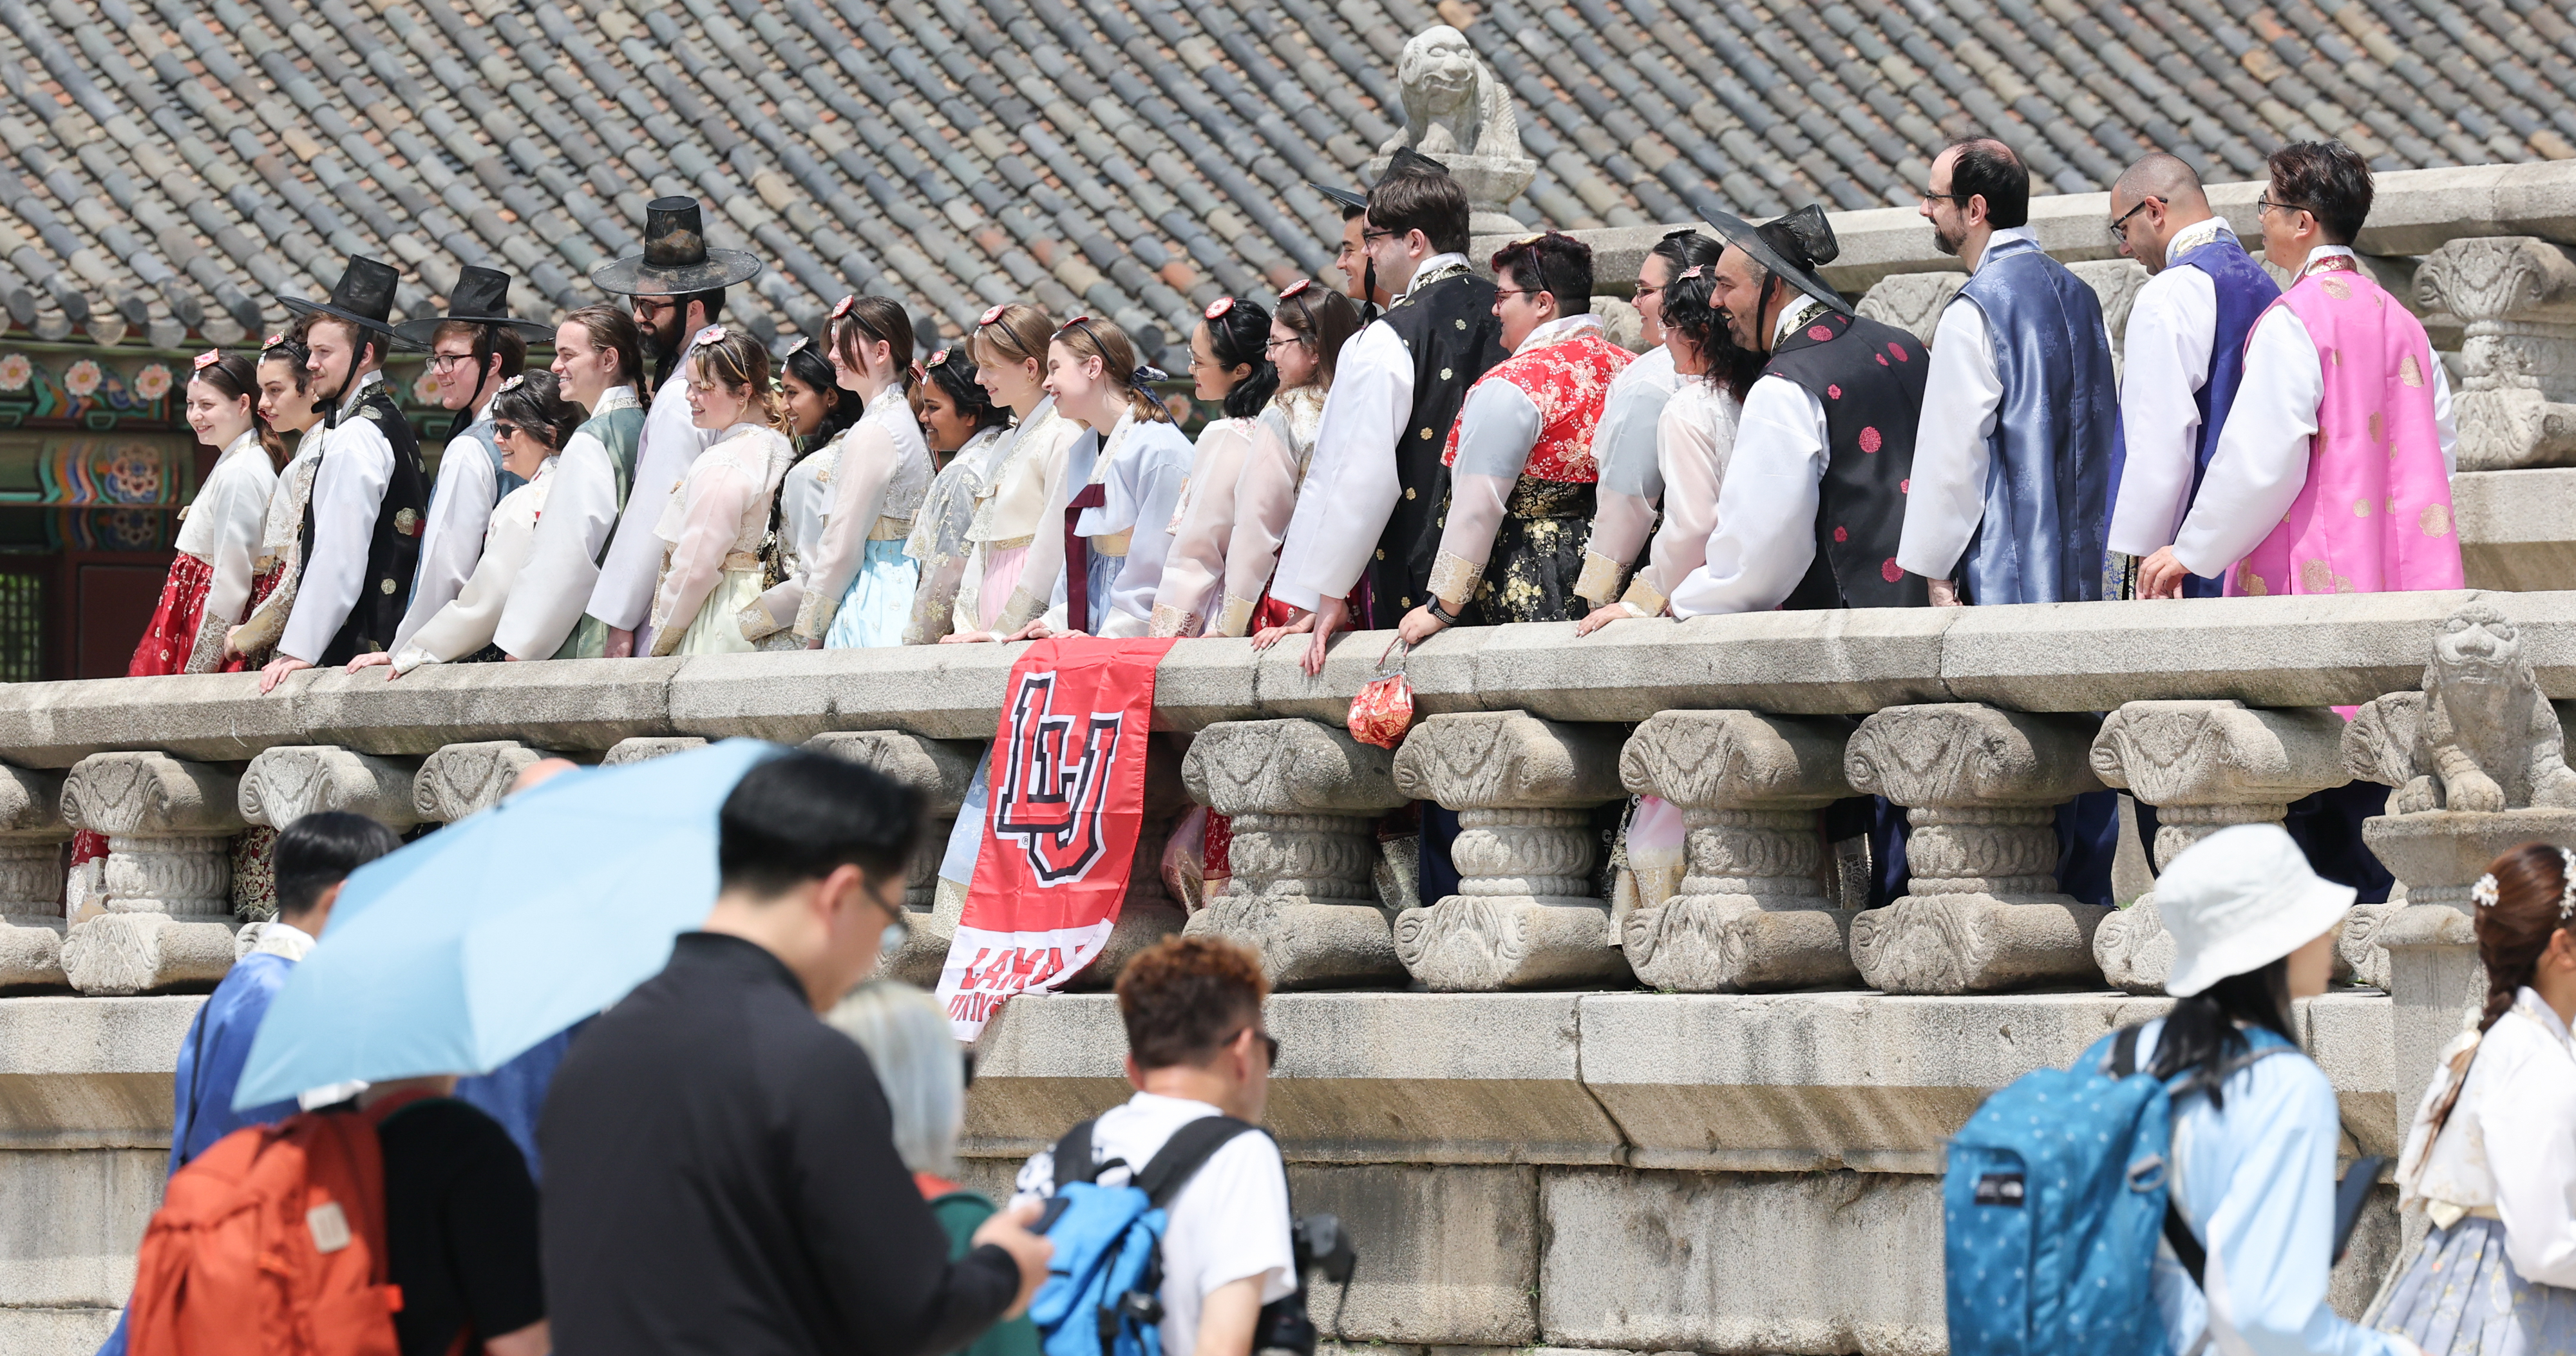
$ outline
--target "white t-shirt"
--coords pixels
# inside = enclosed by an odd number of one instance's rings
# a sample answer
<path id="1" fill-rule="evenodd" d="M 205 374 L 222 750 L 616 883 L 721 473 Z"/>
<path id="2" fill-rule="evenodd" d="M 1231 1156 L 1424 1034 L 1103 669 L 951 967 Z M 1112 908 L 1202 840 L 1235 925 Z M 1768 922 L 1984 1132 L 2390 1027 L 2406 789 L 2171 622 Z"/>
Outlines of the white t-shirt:
<path id="1" fill-rule="evenodd" d="M 1266 1305 L 1296 1291 L 1285 1169 L 1275 1143 L 1265 1134 L 1242 1133 L 1213 1153 L 1170 1203 L 1162 1248 L 1161 1339 L 1165 1356 L 1193 1356 L 1204 1296 L 1245 1277 L 1262 1277 L 1260 1299 Z M 1152 1158 L 1178 1129 L 1192 1120 L 1222 1114 L 1218 1106 L 1139 1091 L 1127 1102 L 1098 1117 L 1092 1139 L 1094 1163 L 1122 1160 L 1127 1167 L 1107 1169 L 1098 1178 L 1103 1185 L 1121 1185 Z M 1030 1156 L 1017 1176 L 1015 1202 L 1051 1197 L 1056 1182 L 1051 1149 Z"/>

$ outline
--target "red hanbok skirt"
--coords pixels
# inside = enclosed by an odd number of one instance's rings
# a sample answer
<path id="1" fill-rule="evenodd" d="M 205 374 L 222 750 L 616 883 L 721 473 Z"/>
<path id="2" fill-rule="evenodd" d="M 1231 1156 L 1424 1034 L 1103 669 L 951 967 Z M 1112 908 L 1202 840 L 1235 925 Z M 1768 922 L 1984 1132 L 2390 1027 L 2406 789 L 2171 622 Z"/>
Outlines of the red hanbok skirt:
<path id="1" fill-rule="evenodd" d="M 211 582 L 211 565 L 182 551 L 175 556 L 156 610 L 130 662 L 128 676 L 159 676 L 183 673 L 196 640 Z M 257 607 L 274 588 L 280 571 L 273 569 L 257 574 L 245 613 Z M 214 671 L 230 673 L 247 672 L 250 666 L 247 658 L 232 658 Z M 239 624 L 241 618 L 217 621 L 228 628 Z"/>

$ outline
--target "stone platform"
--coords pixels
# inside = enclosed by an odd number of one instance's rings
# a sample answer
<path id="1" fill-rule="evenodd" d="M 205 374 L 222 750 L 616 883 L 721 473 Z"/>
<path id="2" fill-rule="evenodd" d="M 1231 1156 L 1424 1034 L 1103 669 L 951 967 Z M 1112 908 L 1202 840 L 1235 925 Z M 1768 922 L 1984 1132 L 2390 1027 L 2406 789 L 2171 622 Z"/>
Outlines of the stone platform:
<path id="1" fill-rule="evenodd" d="M 1444 994 L 1375 991 L 1278 995 L 1268 1014 L 1283 1049 L 1267 1118 L 1283 1145 L 1298 1210 L 1339 1213 L 1361 1252 L 1354 1280 L 1315 1295 L 1312 1310 L 1326 1337 L 1357 1347 L 1567 1347 L 1714 1352 L 1935 1353 L 1944 1349 L 1938 1176 L 1943 1143 L 1988 1091 L 2038 1065 L 2066 1063 L 2116 1025 L 2156 1015 L 2165 1001 L 2098 992 L 1975 997 L 1891 997 L 1867 992 L 1719 995 L 1588 992 Z M 169 1072 L 195 997 L 0 999 L 0 1353 L 72 1356 L 95 1349 L 131 1281 L 131 1250 L 158 1199 L 169 1124 Z M 1022 1156 L 1127 1095 L 1114 999 L 1075 994 L 1016 1000 L 986 1034 L 969 1103 L 964 1178 L 999 1197 Z M 2349 990 L 2299 1005 L 2305 1037 L 2341 1098 L 2348 1153 L 2392 1153 L 2397 1135 L 2388 998 Z M 2356 1313 L 2396 1246 L 2394 1201 L 2385 1187 L 2335 1285 L 2339 1308 Z"/>

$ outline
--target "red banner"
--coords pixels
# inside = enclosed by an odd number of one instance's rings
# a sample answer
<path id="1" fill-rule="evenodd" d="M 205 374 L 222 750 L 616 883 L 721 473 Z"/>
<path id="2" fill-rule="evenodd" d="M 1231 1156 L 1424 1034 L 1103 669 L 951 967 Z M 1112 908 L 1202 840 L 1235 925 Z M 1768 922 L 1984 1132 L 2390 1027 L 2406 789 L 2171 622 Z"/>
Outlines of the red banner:
<path id="1" fill-rule="evenodd" d="M 1099 953 L 1115 925 L 1133 866 L 1143 812 L 1155 669 L 1172 640 L 1073 638 L 1039 641 L 1017 660 L 1006 683 L 1000 721 L 988 763 L 985 824 L 965 905 L 938 988 L 959 1039 L 972 1041 L 1002 1003 L 1016 992 L 1055 990 Z"/>

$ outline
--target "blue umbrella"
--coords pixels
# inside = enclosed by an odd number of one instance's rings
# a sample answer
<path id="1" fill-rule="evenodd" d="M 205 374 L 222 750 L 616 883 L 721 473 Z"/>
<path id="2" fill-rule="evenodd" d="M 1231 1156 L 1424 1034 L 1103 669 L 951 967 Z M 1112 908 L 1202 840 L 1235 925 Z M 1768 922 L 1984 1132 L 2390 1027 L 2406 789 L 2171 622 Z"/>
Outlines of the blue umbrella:
<path id="1" fill-rule="evenodd" d="M 350 876 L 317 947 L 290 973 L 255 1038 L 233 1104 L 243 1110 L 340 1082 L 488 1071 L 616 1001 L 667 963 L 674 937 L 703 921 L 717 893 L 717 811 L 747 770 L 783 750 L 775 744 L 737 738 L 682 754 L 618 768 L 571 771 L 380 859 Z"/>

